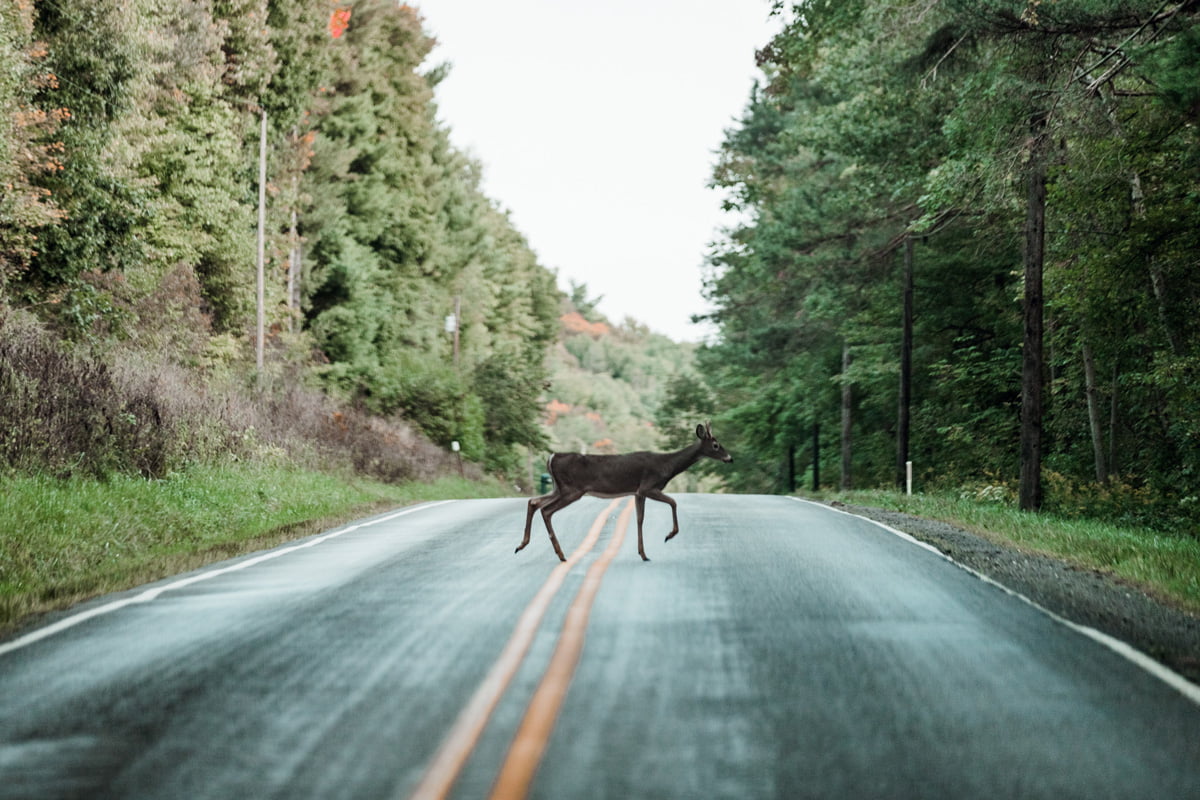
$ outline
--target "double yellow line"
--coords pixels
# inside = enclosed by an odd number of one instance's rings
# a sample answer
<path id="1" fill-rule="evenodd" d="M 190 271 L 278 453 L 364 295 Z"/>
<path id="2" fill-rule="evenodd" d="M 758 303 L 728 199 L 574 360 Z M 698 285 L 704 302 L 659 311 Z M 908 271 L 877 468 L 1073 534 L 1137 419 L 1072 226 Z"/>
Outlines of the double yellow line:
<path id="1" fill-rule="evenodd" d="M 515 800 L 526 797 L 563 703 L 582 650 L 590 612 L 604 574 L 623 542 L 635 506 L 631 498 L 618 518 L 614 534 L 603 554 L 591 565 L 567 613 L 555 650 L 515 735 L 492 792 L 491 800 Z M 593 522 L 584 540 L 565 562 L 559 563 L 523 612 L 501 654 L 462 711 L 409 799 L 414 800 L 440 800 L 446 797 L 478 741 L 493 712 L 521 664 L 551 602 L 570 570 L 594 547 L 608 518 L 620 501 L 615 498 Z"/>

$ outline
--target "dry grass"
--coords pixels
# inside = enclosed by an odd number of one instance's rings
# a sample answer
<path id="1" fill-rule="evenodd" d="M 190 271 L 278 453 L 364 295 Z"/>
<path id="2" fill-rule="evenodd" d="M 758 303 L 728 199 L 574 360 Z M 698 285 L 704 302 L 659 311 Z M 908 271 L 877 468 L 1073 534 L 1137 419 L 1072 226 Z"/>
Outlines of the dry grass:
<path id="1" fill-rule="evenodd" d="M 158 479 L 193 466 L 227 459 L 281 463 L 326 470 L 341 470 L 390 482 L 431 479 L 457 470 L 458 462 L 400 418 L 380 418 L 338 403 L 302 380 L 299 372 L 243 381 L 229 374 L 219 377 L 152 358 L 143 351 L 123 350 L 116 357 L 67 347 L 26 315 L 0 308 L 0 471 L 68 477 L 80 475 L 102 478 L 121 473 Z"/>

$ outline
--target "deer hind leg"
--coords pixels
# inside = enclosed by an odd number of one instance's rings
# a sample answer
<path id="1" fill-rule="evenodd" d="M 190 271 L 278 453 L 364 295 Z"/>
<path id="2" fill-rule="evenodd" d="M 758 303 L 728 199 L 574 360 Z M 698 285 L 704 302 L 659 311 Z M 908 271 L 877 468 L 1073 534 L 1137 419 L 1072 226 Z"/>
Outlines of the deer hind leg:
<path id="1" fill-rule="evenodd" d="M 553 548 L 560 560 L 565 562 L 566 558 L 559 544 L 551 523 L 552 514 L 585 496 L 583 492 L 568 492 L 548 500 L 541 506 L 541 513 Z"/>
<path id="2" fill-rule="evenodd" d="M 518 553 L 528 545 L 530 540 L 532 520 L 535 512 L 559 496 L 557 490 L 548 494 L 532 498 L 528 502 L 526 519 L 523 538 L 521 542 L 514 552 Z"/>
<path id="3" fill-rule="evenodd" d="M 646 497 L 661 502 L 665 503 L 670 506 L 672 512 L 673 528 L 664 541 L 669 541 L 677 535 L 679 531 L 676 503 L 673 499 L 659 490 L 651 490 L 646 493 Z"/>
<path id="4" fill-rule="evenodd" d="M 645 511 L 645 504 L 646 496 L 638 493 L 635 497 L 635 502 L 637 521 L 638 547 L 638 552 L 644 562 L 649 560 L 645 553 L 643 542 L 643 523 Z"/>

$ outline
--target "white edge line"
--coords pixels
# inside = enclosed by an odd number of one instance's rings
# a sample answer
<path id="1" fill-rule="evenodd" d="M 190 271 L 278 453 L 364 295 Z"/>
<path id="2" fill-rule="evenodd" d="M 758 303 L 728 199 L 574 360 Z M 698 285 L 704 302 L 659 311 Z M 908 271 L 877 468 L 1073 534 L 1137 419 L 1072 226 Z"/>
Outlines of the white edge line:
<path id="1" fill-rule="evenodd" d="M 70 616 L 0 645 L 0 656 L 50 637 L 93 618 L 116 611 L 131 605 L 151 602 L 164 593 L 233 572 L 242 570 L 296 551 L 312 547 L 355 530 L 389 521 L 408 514 L 453 502 L 453 500 L 444 500 L 417 505 L 376 519 L 349 525 L 314 537 L 299 544 L 271 550 L 259 555 L 242 560 L 228 566 L 189 576 L 164 585 L 145 590 L 134 596 L 104 604 Z"/>
<path id="2" fill-rule="evenodd" d="M 1046 608 L 1023 594 L 968 566 L 957 561 L 931 544 L 919 540 L 909 534 L 875 520 L 824 504 L 796 497 L 788 496 L 792 500 L 867 521 L 909 542 L 932 552 L 979 579 L 1026 603 L 1061 624 L 1091 639 L 1123 657 L 1180 693 L 1196 705 L 1200 705 L 1200 687 L 1149 656 L 1123 641 L 1092 627 L 1074 622 Z"/>

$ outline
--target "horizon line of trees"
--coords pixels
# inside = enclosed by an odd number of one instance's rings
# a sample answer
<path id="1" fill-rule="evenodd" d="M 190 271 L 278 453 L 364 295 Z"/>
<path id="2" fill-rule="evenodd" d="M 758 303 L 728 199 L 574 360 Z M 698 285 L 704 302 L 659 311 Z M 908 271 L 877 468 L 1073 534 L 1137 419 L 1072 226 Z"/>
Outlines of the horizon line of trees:
<path id="1" fill-rule="evenodd" d="M 1111 504 L 1113 512 L 1192 526 L 1200 508 L 1200 276 L 1196 255 L 1200 250 L 1200 3 L 1188 0 L 917 0 L 780 3 L 783 30 L 758 54 L 763 76 L 738 123 L 728 133 L 712 177 L 742 221 L 713 246 L 707 288 L 721 336 L 699 353 L 699 363 L 738 438 L 728 446 L 762 455 L 733 464 L 731 483 L 739 489 L 786 490 L 814 470 L 813 450 L 824 451 L 826 481 L 843 487 L 894 484 L 911 458 L 920 484 L 1005 486 L 1023 509 Z"/>

